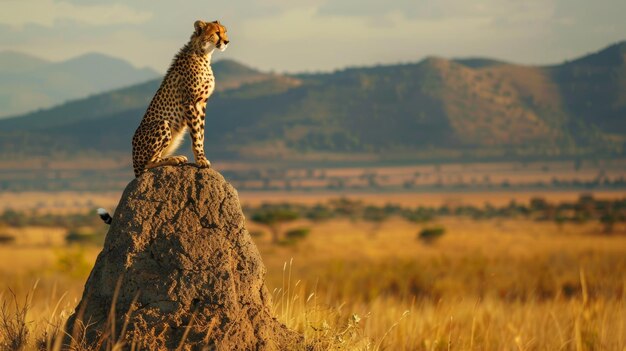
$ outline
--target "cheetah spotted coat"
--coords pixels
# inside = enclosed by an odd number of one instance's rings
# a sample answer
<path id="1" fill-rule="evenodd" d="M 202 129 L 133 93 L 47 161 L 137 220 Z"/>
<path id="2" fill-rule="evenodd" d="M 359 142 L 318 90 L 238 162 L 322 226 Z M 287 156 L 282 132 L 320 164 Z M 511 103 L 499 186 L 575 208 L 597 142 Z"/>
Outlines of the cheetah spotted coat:
<path id="1" fill-rule="evenodd" d="M 133 137 L 132 144 L 133 165 L 135 176 L 139 176 L 148 169 L 165 165 L 177 165 L 187 161 L 186 156 L 170 156 L 179 145 L 186 131 L 190 132 L 196 164 L 201 167 L 210 167 L 210 163 L 204 152 L 205 104 L 215 88 L 215 80 L 210 64 L 212 52 L 217 48 L 222 51 L 226 48 L 228 41 L 225 28 L 218 21 L 212 22 L 195 21 L 195 30 L 188 42 L 175 57 L 162 82 Z"/>

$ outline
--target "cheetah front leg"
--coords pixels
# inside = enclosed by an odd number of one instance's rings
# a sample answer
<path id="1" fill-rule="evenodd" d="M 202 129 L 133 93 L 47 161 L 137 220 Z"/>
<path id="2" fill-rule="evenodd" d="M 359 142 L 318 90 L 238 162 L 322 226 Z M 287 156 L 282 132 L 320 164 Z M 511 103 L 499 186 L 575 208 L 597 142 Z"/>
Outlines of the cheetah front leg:
<path id="1" fill-rule="evenodd" d="M 192 151 L 193 151 L 196 163 L 199 167 L 206 168 L 210 167 L 211 165 L 210 161 L 205 157 L 204 148 L 205 106 L 202 106 L 202 102 L 199 102 L 194 105 L 190 106 L 190 118 L 187 119 L 187 125 L 190 131 L 192 146 Z"/>

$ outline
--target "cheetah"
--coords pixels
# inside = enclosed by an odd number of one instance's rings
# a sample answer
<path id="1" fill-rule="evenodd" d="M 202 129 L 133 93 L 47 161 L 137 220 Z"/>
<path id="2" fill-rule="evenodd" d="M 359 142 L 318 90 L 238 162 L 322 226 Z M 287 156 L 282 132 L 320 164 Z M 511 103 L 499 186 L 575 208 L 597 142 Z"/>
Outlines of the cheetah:
<path id="1" fill-rule="evenodd" d="M 134 175 L 138 177 L 147 170 L 155 167 L 167 165 L 177 165 L 187 162 L 186 156 L 169 156 L 178 148 L 188 128 L 191 136 L 192 148 L 196 163 L 199 167 L 211 167 L 204 151 L 204 135 L 206 102 L 216 87 L 211 65 L 211 57 L 214 50 L 225 51 L 229 42 L 225 28 L 219 21 L 209 22 L 199 20 L 194 23 L 194 31 L 188 43 L 177 53 L 160 86 L 150 103 L 145 114 L 132 139 L 132 152 Z"/>

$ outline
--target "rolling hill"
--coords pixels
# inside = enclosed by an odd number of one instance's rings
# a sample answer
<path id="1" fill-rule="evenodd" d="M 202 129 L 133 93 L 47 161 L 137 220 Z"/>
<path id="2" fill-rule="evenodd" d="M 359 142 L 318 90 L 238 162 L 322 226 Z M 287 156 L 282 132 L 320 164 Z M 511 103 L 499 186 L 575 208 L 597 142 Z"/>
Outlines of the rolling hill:
<path id="1" fill-rule="evenodd" d="M 345 69 L 330 73 L 290 75 L 266 74 L 232 61 L 221 61 L 214 64 L 218 90 L 208 103 L 206 145 L 208 156 L 228 159 L 317 160 L 331 157 L 349 160 L 359 155 L 375 160 L 429 160 L 594 157 L 618 157 L 623 155 L 626 136 L 626 43 L 622 42 L 595 53 L 559 65 L 543 66 L 525 66 L 483 58 L 460 59 L 428 58 L 418 63 Z M 67 103 L 54 108 L 0 121 L 0 153 L 7 157 L 54 153 L 65 157 L 82 153 L 129 154 L 131 137 L 160 81 L 153 81 Z"/>
<path id="2" fill-rule="evenodd" d="M 51 62 L 32 56 L 15 52 L 5 51 L 0 53 L 0 118 L 13 115 L 50 107 L 66 101 L 142 82 L 159 76 L 158 72 L 148 68 L 136 68 L 124 60 L 100 54 L 92 53 L 73 58 L 60 62 Z"/>

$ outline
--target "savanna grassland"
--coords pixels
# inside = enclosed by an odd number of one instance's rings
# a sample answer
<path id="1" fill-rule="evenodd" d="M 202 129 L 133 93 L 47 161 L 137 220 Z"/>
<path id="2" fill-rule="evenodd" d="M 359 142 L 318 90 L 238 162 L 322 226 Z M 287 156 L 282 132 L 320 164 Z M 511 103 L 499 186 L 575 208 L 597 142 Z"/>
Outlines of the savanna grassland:
<path id="1" fill-rule="evenodd" d="M 432 210 L 387 210 L 388 216 L 376 216 L 376 208 L 357 201 L 337 200 L 333 209 L 345 215 L 321 215 L 324 211 L 315 206 L 312 216 L 299 216 L 278 223 L 265 221 L 259 214 L 277 207 L 246 207 L 249 230 L 260 250 L 267 268 L 267 284 L 274 297 L 274 307 L 280 320 L 304 333 L 308 347 L 323 350 L 624 350 L 626 343 L 626 226 L 621 219 L 610 222 L 600 219 L 559 220 L 532 213 L 533 206 L 547 206 L 536 199 L 528 212 L 503 212 L 497 209 L 478 212 Z M 3 237 L 8 237 L 0 247 L 0 278 L 2 282 L 2 308 L 0 316 L 0 343 L 4 349 L 11 349 L 9 341 L 23 334 L 29 348 L 56 349 L 50 339 L 81 297 L 82 289 L 99 249 L 99 240 L 106 229 L 93 214 L 67 216 L 23 216 L 21 225 L 11 225 L 20 215 L 4 216 Z M 358 207 L 370 214 L 370 219 L 353 215 Z M 425 236 L 424 230 L 439 234 Z M 405 213 L 421 213 L 420 218 Z M 71 227 L 71 223 L 81 223 L 80 227 Z"/>

